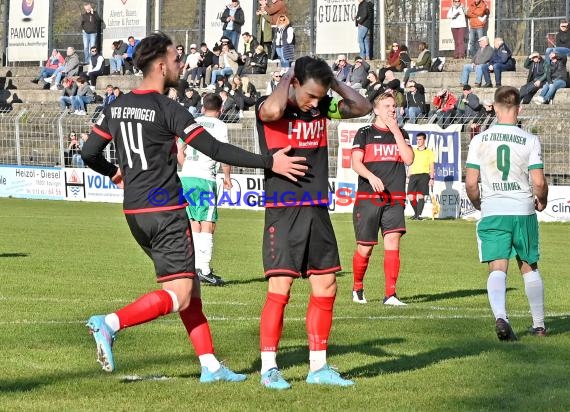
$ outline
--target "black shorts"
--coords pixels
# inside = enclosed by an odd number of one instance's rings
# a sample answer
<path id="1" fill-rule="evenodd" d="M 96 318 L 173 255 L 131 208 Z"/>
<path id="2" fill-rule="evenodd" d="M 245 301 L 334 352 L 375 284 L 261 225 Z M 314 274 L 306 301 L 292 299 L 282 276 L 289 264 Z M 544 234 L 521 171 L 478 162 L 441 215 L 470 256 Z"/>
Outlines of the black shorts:
<path id="1" fill-rule="evenodd" d="M 355 205 L 353 209 L 353 222 L 356 240 L 357 244 L 368 245 L 376 245 L 378 242 L 378 233 L 380 229 L 383 236 L 389 233 L 398 232 L 404 234 L 406 230 L 404 214 L 404 207 L 401 203 L 388 204 L 379 207 L 378 203 L 371 199 L 359 200 Z"/>
<path id="2" fill-rule="evenodd" d="M 263 242 L 263 263 L 266 277 L 284 275 L 294 277 L 334 273 L 341 270 L 338 248 L 327 206 L 302 206 L 300 207 L 288 207 L 266 208 L 265 215 L 265 224 Z"/>
<path id="3" fill-rule="evenodd" d="M 422 173 L 420 174 L 414 174 L 410 175 L 409 179 L 407 192 L 410 193 L 415 192 L 419 192 L 425 195 L 429 195 L 429 182 L 430 178 L 428 173 Z"/>
<path id="4" fill-rule="evenodd" d="M 145 252 L 153 261 L 158 282 L 163 282 L 181 278 L 193 278 L 195 274 L 195 259 L 194 250 L 189 223 L 185 208 L 167 211 L 135 214 L 126 214 L 126 220 L 135 239 Z"/>

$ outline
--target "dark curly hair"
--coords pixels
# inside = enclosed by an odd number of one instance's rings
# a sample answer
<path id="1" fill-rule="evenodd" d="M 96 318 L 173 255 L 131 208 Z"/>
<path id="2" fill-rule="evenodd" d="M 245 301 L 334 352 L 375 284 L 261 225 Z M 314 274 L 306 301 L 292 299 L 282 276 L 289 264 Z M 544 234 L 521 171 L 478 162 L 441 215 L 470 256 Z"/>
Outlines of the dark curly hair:
<path id="1" fill-rule="evenodd" d="M 165 34 L 161 32 L 155 32 L 142 39 L 136 48 L 134 59 L 135 67 L 142 71 L 145 76 L 150 68 L 150 63 L 157 59 L 166 55 L 169 46 L 173 45 L 173 41 Z"/>

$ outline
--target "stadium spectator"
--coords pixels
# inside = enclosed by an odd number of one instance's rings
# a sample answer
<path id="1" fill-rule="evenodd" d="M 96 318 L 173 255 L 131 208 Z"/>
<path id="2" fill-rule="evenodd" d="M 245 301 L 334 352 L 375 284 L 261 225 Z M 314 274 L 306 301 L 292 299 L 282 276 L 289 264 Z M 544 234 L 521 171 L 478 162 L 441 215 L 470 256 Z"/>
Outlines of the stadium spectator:
<path id="1" fill-rule="evenodd" d="M 475 72 L 475 86 L 480 87 L 483 75 L 483 66 L 489 62 L 493 56 L 494 50 L 489 44 L 488 38 L 486 36 L 479 38 L 479 43 L 480 47 L 472 59 L 472 62 L 464 65 L 463 68 L 460 80 L 460 87 L 469 83 L 470 73 Z"/>
<path id="2" fill-rule="evenodd" d="M 84 77 L 78 76 L 75 81 L 77 84 L 77 90 L 76 94 L 71 97 L 71 105 L 73 110 L 74 110 L 73 114 L 80 115 L 86 115 L 86 104 L 92 103 L 94 100 L 94 93 Z"/>
<path id="3" fill-rule="evenodd" d="M 332 65 L 332 69 L 336 79 L 341 82 L 346 82 L 352 69 L 352 64 L 348 63 L 347 58 L 345 54 L 340 54 Z"/>
<path id="4" fill-rule="evenodd" d="M 178 139 L 178 161 L 182 168 L 179 174 L 183 189 L 184 196 L 188 202 L 186 210 L 190 223 L 194 244 L 196 267 L 196 273 L 201 283 L 214 286 L 222 286 L 226 283 L 222 278 L 214 273 L 210 265 L 213 251 L 213 237 L 218 217 L 217 207 L 218 191 L 216 181 L 216 174 L 220 165 L 214 160 L 186 144 L 182 139 Z M 221 114 L 222 100 L 219 95 L 209 94 L 204 97 L 202 115 L 195 120 L 215 138 L 221 142 L 228 143 L 228 129 L 226 124 L 219 119 Z M 226 164 L 221 164 L 224 176 L 223 183 L 224 190 L 232 189 L 231 176 L 231 167 Z M 211 203 L 205 199 L 204 194 L 214 201 Z"/>
<path id="5" fill-rule="evenodd" d="M 84 6 L 84 11 L 81 15 L 81 25 L 83 42 L 84 52 L 84 59 L 85 65 L 89 63 L 90 54 L 89 52 L 92 47 L 97 47 L 97 39 L 101 24 L 101 19 L 97 12 L 93 8 L 91 3 L 85 1 Z"/>
<path id="6" fill-rule="evenodd" d="M 391 51 L 389 52 L 387 62 L 383 66 L 383 67 L 379 69 L 379 73 L 378 77 L 380 82 L 384 83 L 386 76 L 386 71 L 398 72 L 402 71 L 402 65 L 400 59 L 400 45 L 395 41 L 392 45 Z"/>
<path id="7" fill-rule="evenodd" d="M 256 11 L 257 25 L 257 29 L 256 36 L 260 43 L 263 47 L 266 53 L 270 53 L 272 50 L 273 33 L 271 21 L 271 17 L 267 11 L 267 0 L 259 0 L 259 7 Z"/>
<path id="8" fill-rule="evenodd" d="M 355 136 L 352 148 L 352 168 L 359 175 L 357 194 L 363 198 L 356 202 L 353 209 L 353 222 L 357 246 L 353 256 L 353 301 L 362 304 L 367 303 L 364 293 L 363 281 L 374 247 L 378 242 L 378 234 L 380 230 L 383 238 L 385 289 L 383 304 L 391 306 L 406 306 L 396 295 L 396 287 L 400 266 L 400 238 L 406 232 L 404 214 L 405 198 L 396 198 L 396 193 L 404 193 L 406 189 L 406 166 L 410 166 L 414 160 L 414 152 L 410 146 L 408 134 L 398 126 L 396 113 L 397 107 L 392 95 L 384 93 L 375 100 L 373 112 L 375 116 L 373 127 L 366 127 L 359 129 Z M 391 156 L 385 154 L 395 148 L 398 155 Z"/>
<path id="9" fill-rule="evenodd" d="M 368 81 L 367 77 L 370 69 L 370 65 L 360 56 L 357 56 L 353 65 L 349 73 L 346 83 L 353 88 L 359 90 L 368 87 Z"/>
<path id="10" fill-rule="evenodd" d="M 483 108 L 478 115 L 474 120 L 469 126 L 470 140 L 477 134 L 481 132 L 486 130 L 492 123 L 495 119 L 496 115 L 494 109 L 493 100 L 487 99 L 483 101 Z"/>
<path id="11" fill-rule="evenodd" d="M 40 71 L 39 76 L 30 81 L 33 83 L 38 84 L 40 81 L 43 82 L 45 78 L 52 76 L 57 69 L 64 64 L 64 59 L 57 49 L 53 49 L 51 54 L 46 61 L 44 66 L 40 67 Z"/>
<path id="12" fill-rule="evenodd" d="M 532 100 L 538 104 L 549 104 L 555 96 L 558 89 L 567 87 L 568 79 L 568 73 L 565 62 L 561 60 L 556 52 L 550 52 L 550 67 L 546 74 L 546 80 L 539 95 Z"/>
<path id="13" fill-rule="evenodd" d="M 551 52 L 553 51 L 557 52 L 558 58 L 567 57 L 570 53 L 570 32 L 568 28 L 569 23 L 567 19 L 562 19 L 559 26 L 560 28 L 555 38 L 555 48 L 547 48 L 545 53 L 544 60 L 549 62 Z"/>
<path id="14" fill-rule="evenodd" d="M 79 71 L 79 58 L 73 47 L 68 47 L 66 51 L 66 57 L 63 65 L 57 68 L 51 78 L 46 78 L 45 81 L 47 82 L 51 82 L 52 85 L 50 89 L 53 90 L 60 90 L 63 88 L 60 84 L 62 78 L 67 77 L 76 76 Z"/>
<path id="15" fill-rule="evenodd" d="M 528 104 L 547 79 L 547 74 L 550 70 L 550 66 L 549 62 L 546 62 L 538 52 L 533 52 L 524 60 L 524 68 L 528 69 L 527 83 L 521 87 L 520 91 L 521 99 L 521 104 Z"/>
<path id="16" fill-rule="evenodd" d="M 288 15 L 288 11 L 287 6 L 284 0 L 268 0 L 266 3 L 266 11 L 270 17 L 271 21 L 271 25 L 275 27 L 278 25 L 278 20 L 281 15 Z"/>
<path id="17" fill-rule="evenodd" d="M 367 76 L 367 80 L 369 81 L 368 85 L 366 89 L 365 97 L 372 103 L 374 102 L 375 98 L 379 95 L 384 91 L 384 87 L 382 85 L 378 80 L 377 74 L 374 70 L 370 70 Z"/>
<path id="18" fill-rule="evenodd" d="M 121 87 L 115 86 L 113 89 L 113 94 L 114 94 L 116 99 L 117 99 L 123 95 L 123 93 L 120 88 Z"/>
<path id="19" fill-rule="evenodd" d="M 199 114 L 199 109 L 201 99 L 200 96 L 194 88 L 188 87 L 185 91 L 184 96 L 179 102 L 196 118 Z"/>
<path id="20" fill-rule="evenodd" d="M 240 118 L 240 112 L 235 99 L 231 96 L 229 90 L 223 89 L 218 93 L 222 100 L 221 113 L 219 119 L 227 123 L 235 123 L 239 122 Z"/>
<path id="21" fill-rule="evenodd" d="M 469 0 L 466 12 L 466 17 L 468 18 L 469 28 L 469 56 L 473 57 L 482 46 L 480 41 L 478 45 L 478 39 L 487 36 L 488 20 L 490 12 L 489 8 L 484 0 Z"/>
<path id="22" fill-rule="evenodd" d="M 109 84 L 106 87 L 105 92 L 102 103 L 96 107 L 93 114 L 91 118 L 91 122 L 94 123 L 97 119 L 99 115 L 104 109 L 106 107 L 116 99 L 116 97 L 113 92 L 113 85 Z"/>
<path id="23" fill-rule="evenodd" d="M 419 90 L 415 81 L 409 81 L 406 85 L 408 90 L 405 95 L 405 114 L 408 119 L 409 123 L 415 124 L 417 118 L 424 114 L 425 104 L 425 95 Z"/>
<path id="24" fill-rule="evenodd" d="M 453 57 L 457 59 L 461 59 L 466 57 L 465 42 L 465 37 L 467 26 L 467 22 L 465 14 L 465 9 L 460 0 L 453 0 L 452 5 L 448 10 L 447 17 L 450 21 L 450 25 L 454 42 L 454 50 Z"/>
<path id="25" fill-rule="evenodd" d="M 249 68 L 249 64 L 252 57 L 255 52 L 255 50 L 259 43 L 257 39 L 248 32 L 244 32 L 242 35 L 243 43 L 243 53 L 239 54 L 237 74 L 241 76 L 245 68 Z"/>
<path id="26" fill-rule="evenodd" d="M 482 66 L 483 77 L 485 81 L 484 87 L 492 87 L 490 72 L 495 73 L 495 87 L 499 87 L 502 85 L 501 78 L 502 71 L 515 71 L 516 67 L 516 62 L 509 47 L 504 42 L 502 38 L 496 37 L 494 40 L 494 50 L 493 55 L 488 63 Z"/>
<path id="27" fill-rule="evenodd" d="M 544 174 L 540 138 L 517 128 L 520 98 L 517 88 L 504 86 L 495 91 L 495 108 L 499 122 L 471 140 L 466 162 L 465 190 L 475 209 L 481 210 L 481 218 L 476 226 L 480 262 L 488 264 L 487 292 L 490 305 L 495 319 L 495 331 L 500 341 L 513 341 L 518 340 L 509 322 L 506 306 L 506 277 L 510 259 L 515 256 L 523 280 L 532 318 L 531 334 L 540 337 L 546 336 L 544 313 L 544 285 L 538 269 L 539 252 L 537 211 L 543 211 L 547 205 L 548 185 Z"/>
<path id="28" fill-rule="evenodd" d="M 176 61 L 178 62 L 178 66 L 180 66 L 180 73 L 179 71 L 180 76 L 184 75 L 184 66 L 186 63 L 186 56 L 187 58 L 186 51 L 183 46 L 184 45 L 180 44 L 176 46 Z M 192 46 L 194 46 L 194 50 L 196 50 L 196 46 L 197 45 L 194 44 L 190 45 L 190 50 L 192 50 Z"/>
<path id="29" fill-rule="evenodd" d="M 112 46 L 112 55 L 109 60 L 110 66 L 110 75 L 118 75 L 122 74 L 122 70 L 124 62 L 124 57 L 123 57 L 127 50 L 127 44 L 121 40 L 116 40 L 118 41 L 113 41 Z"/>
<path id="30" fill-rule="evenodd" d="M 88 78 L 90 86 L 96 87 L 96 82 L 98 77 L 103 74 L 104 66 L 104 60 L 103 56 L 99 53 L 97 47 L 93 47 L 90 49 L 91 55 L 89 61 L 88 70 L 86 74 Z"/>
<path id="31" fill-rule="evenodd" d="M 59 99 L 60 108 L 62 112 L 66 112 L 68 106 L 72 108 L 72 97 L 76 95 L 78 86 L 73 77 L 65 77 L 62 82 L 62 94 Z"/>
<path id="32" fill-rule="evenodd" d="M 463 96 L 459 99 L 455 105 L 456 110 L 455 123 L 467 123 L 475 119 L 479 114 L 481 109 L 482 109 L 479 97 L 474 93 L 469 85 L 465 85 L 463 88 Z"/>
<path id="33" fill-rule="evenodd" d="M 67 146 L 66 150 L 64 150 L 64 163 L 65 167 L 75 167 L 73 159 L 77 160 L 77 156 L 81 157 L 80 145 L 78 141 L 76 132 L 72 131 L 69 136 L 69 142 Z"/>
<path id="34" fill-rule="evenodd" d="M 396 103 L 396 113 L 399 126 L 403 126 L 404 120 L 405 108 L 406 100 L 403 92 L 401 88 L 400 79 L 394 79 L 387 83 L 384 92 L 390 94 L 394 99 Z"/>
<path id="35" fill-rule="evenodd" d="M 357 39 L 359 47 L 359 55 L 365 60 L 369 60 L 371 55 L 370 50 L 370 38 L 369 33 L 372 29 L 374 16 L 370 14 L 370 9 L 367 0 L 358 0 L 358 6 L 355 18 L 355 24 L 357 28 Z"/>
<path id="36" fill-rule="evenodd" d="M 178 312 L 196 352 L 202 368 L 200 383 L 245 380 L 245 375 L 235 374 L 215 358 L 209 323 L 203 314 L 199 281 L 195 275 L 195 258 L 190 226 L 184 207 L 179 198 L 182 188 L 177 173 L 177 151 L 172 151 L 172 136 L 179 136 L 187 144 L 218 161 L 244 167 L 271 167 L 274 172 L 293 179 L 295 175 L 303 175 L 307 166 L 297 163 L 306 160 L 301 157 L 287 157 L 284 152 L 290 148 L 279 151 L 273 156 L 253 154 L 231 145 L 218 142 L 181 106 L 157 91 L 177 84 L 179 79 L 175 47 L 171 39 L 161 33 L 152 33 L 141 41 L 136 61 L 137 67 L 144 72 L 140 89 L 146 93 L 130 93 L 119 98 L 111 107 L 106 108 L 83 148 L 82 155 L 85 164 L 95 171 L 110 178 L 118 187 L 124 187 L 124 209 L 127 222 L 137 242 L 153 261 L 157 280 L 163 288 L 149 293 L 113 313 L 91 316 L 86 324 L 95 340 L 97 359 L 105 372 L 112 372 L 115 368 L 112 345 L 119 330 L 145 323 L 174 312 Z M 146 139 L 144 149 L 132 147 L 125 141 L 124 130 L 134 130 L 137 126 L 143 130 L 137 137 Z M 144 115 L 135 119 L 115 118 L 109 113 L 112 106 L 122 113 L 124 108 L 142 108 Z M 119 166 L 109 163 L 103 155 L 104 148 L 113 140 L 118 154 Z M 151 196 L 139 194 L 153 192 L 159 186 L 169 200 L 158 205 Z"/>
<path id="37" fill-rule="evenodd" d="M 166 94 L 168 98 L 178 103 L 179 101 L 179 97 L 177 89 L 174 87 L 169 87 L 167 90 Z"/>
<path id="38" fill-rule="evenodd" d="M 251 107 L 255 105 L 255 103 L 260 96 L 256 89 L 254 85 L 247 76 L 241 77 L 236 75 L 233 78 L 231 83 L 232 87 L 230 94 L 236 102 L 237 106 L 240 111 L 247 111 Z"/>
<path id="39" fill-rule="evenodd" d="M 244 70 L 245 74 L 265 74 L 267 70 L 268 56 L 263 46 L 259 44 L 256 48 L 254 53 L 249 61 L 249 62 Z"/>
<path id="40" fill-rule="evenodd" d="M 279 58 L 281 67 L 284 68 L 289 68 L 291 63 L 295 58 L 295 38 L 294 29 L 291 25 L 288 17 L 284 15 L 280 15 L 277 21 L 277 25 L 274 30 L 273 45 L 276 53 Z"/>
<path id="41" fill-rule="evenodd" d="M 271 95 L 258 100 L 256 107 L 257 130 L 262 153 L 272 153 L 285 145 L 292 144 L 296 153 L 307 156 L 306 162 L 311 171 L 304 179 L 294 182 L 288 179 L 282 179 L 270 173 L 265 174 L 265 192 L 275 194 L 276 199 L 266 198 L 266 224 L 263 242 L 265 274 L 268 278 L 268 291 L 260 322 L 261 370 L 261 385 L 271 389 L 287 389 L 291 386 L 282 376 L 277 366 L 276 356 L 281 336 L 285 308 L 288 302 L 293 280 L 301 276 L 308 276 L 311 287 L 306 324 L 309 341 L 309 355 L 310 371 L 305 382 L 314 384 L 349 386 L 354 382 L 344 379 L 327 364 L 326 353 L 332 321 L 336 287 L 335 272 L 341 270 L 337 245 L 325 200 L 320 196 L 328 192 L 328 174 L 326 123 L 327 118 L 351 118 L 363 116 L 370 112 L 371 106 L 367 99 L 345 84 L 336 80 L 329 65 L 323 60 L 306 56 L 295 60 L 294 69 L 289 69 Z M 295 121 L 299 139 L 293 139 L 288 142 L 277 137 L 290 134 L 291 121 Z M 307 131 L 306 127 L 308 123 L 319 125 L 317 134 Z M 329 88 L 339 95 L 342 101 L 327 95 Z M 286 204 L 280 203 L 278 197 L 286 193 Z M 309 148 L 306 142 L 312 142 Z"/>
<path id="42" fill-rule="evenodd" d="M 229 44 L 224 42 L 221 47 L 221 51 L 218 60 L 219 60 L 217 69 L 212 70 L 212 84 L 214 84 L 218 75 L 228 77 L 237 71 L 237 65 L 238 55 L 235 49 L 230 49 Z"/>
<path id="43" fill-rule="evenodd" d="M 238 0 L 231 0 L 231 2 L 227 5 L 222 14 L 220 19 L 223 24 L 222 28 L 223 32 L 223 36 L 228 37 L 236 50 L 238 48 L 241 30 L 242 27 L 245 22 L 245 15 L 243 9 L 242 9 Z"/>
<path id="44" fill-rule="evenodd" d="M 432 101 L 432 104 L 434 107 L 430 113 L 430 124 L 435 120 L 440 127 L 447 127 L 453 120 L 455 113 L 455 106 L 457 102 L 457 98 L 447 89 L 443 89 L 435 95 Z"/>
<path id="45" fill-rule="evenodd" d="M 416 135 L 416 146 L 413 150 L 414 153 L 413 162 L 408 169 L 408 173 L 409 181 L 407 191 L 409 193 L 408 198 L 411 205 L 414 211 L 414 215 L 409 219 L 414 220 L 422 220 L 422 215 L 425 204 L 424 196 L 430 196 L 430 191 L 433 187 L 435 179 L 435 155 L 433 151 L 426 146 L 426 134 L 421 132 Z"/>
<path id="46" fill-rule="evenodd" d="M 232 87 L 228 80 L 225 76 L 219 75 L 216 78 L 214 93 L 218 94 L 223 90 L 227 91 L 228 92 L 230 91 Z"/>
<path id="47" fill-rule="evenodd" d="M 281 72 L 277 70 L 272 73 L 272 77 L 270 81 L 269 81 L 267 85 L 265 94 L 268 95 L 272 93 L 275 89 L 281 80 L 282 76 Z"/>
<path id="48" fill-rule="evenodd" d="M 401 45 L 400 48 L 400 65 L 401 71 L 405 71 L 411 67 L 412 63 L 411 57 L 410 56 L 408 52 L 408 47 L 405 45 Z"/>
<path id="49" fill-rule="evenodd" d="M 200 46 L 200 51 L 202 74 L 202 79 L 201 86 L 205 87 L 210 84 L 212 69 L 213 71 L 213 66 L 217 66 L 219 62 L 219 48 L 216 56 L 213 51 L 208 48 L 207 44 L 203 42 Z"/>
<path id="50" fill-rule="evenodd" d="M 411 62 L 411 67 L 405 70 L 404 78 L 403 83 L 407 84 L 410 77 L 416 73 L 421 72 L 425 72 L 429 71 L 432 63 L 431 54 L 429 50 L 426 42 L 420 42 L 418 46 L 419 54 L 417 60 Z"/>
<path id="51" fill-rule="evenodd" d="M 183 74 L 181 79 L 188 80 L 189 78 L 189 85 L 193 87 L 199 87 L 202 79 L 202 64 L 203 58 L 197 50 L 196 44 L 190 44 L 190 50 L 182 67 Z"/>
<path id="52" fill-rule="evenodd" d="M 140 42 L 140 40 L 136 39 L 132 36 L 129 36 L 127 43 L 127 48 L 123 56 L 123 62 L 125 70 L 125 74 L 134 74 L 136 70 L 133 59 L 136 51 L 136 49 Z"/>

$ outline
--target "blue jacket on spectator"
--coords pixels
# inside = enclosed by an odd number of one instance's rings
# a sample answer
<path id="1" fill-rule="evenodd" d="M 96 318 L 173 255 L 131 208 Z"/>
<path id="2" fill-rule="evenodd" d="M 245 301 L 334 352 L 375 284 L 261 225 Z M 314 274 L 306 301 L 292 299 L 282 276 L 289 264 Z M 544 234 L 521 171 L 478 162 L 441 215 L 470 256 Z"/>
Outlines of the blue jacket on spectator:
<path id="1" fill-rule="evenodd" d="M 503 64 L 510 66 L 512 65 L 512 69 L 513 71 L 516 63 L 512 56 L 512 52 L 504 42 L 499 47 L 495 48 L 489 64 L 494 65 L 498 63 Z"/>
<path id="2" fill-rule="evenodd" d="M 128 43 L 127 49 L 126 52 L 127 56 L 132 59 L 134 56 L 136 48 L 140 42 L 140 40 L 134 39 L 134 44 L 132 44 Z"/>

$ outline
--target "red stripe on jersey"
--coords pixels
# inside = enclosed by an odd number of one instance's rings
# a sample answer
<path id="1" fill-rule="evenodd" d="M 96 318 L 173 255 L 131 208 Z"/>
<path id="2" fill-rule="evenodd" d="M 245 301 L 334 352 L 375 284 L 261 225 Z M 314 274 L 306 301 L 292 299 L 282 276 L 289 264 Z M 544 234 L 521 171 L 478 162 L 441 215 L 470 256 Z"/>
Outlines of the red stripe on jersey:
<path id="1" fill-rule="evenodd" d="M 201 133 L 205 131 L 205 130 L 200 124 L 196 123 L 195 123 L 188 127 L 184 130 L 187 134 L 187 138 L 183 139 L 186 144 L 190 144 L 191 141 L 197 136 Z"/>
<path id="2" fill-rule="evenodd" d="M 195 277 L 195 273 L 191 272 L 183 272 L 181 273 L 164 276 L 159 277 L 157 280 L 158 284 L 164 282 L 181 278 L 193 278 Z"/>
<path id="3" fill-rule="evenodd" d="M 327 147 L 327 119 L 324 117 L 309 122 L 298 119 L 290 119 L 282 118 L 274 122 L 264 123 L 264 133 L 267 146 L 269 150 L 282 148 L 290 145 L 294 148 L 303 149 L 312 149 L 322 147 Z"/>
<path id="4" fill-rule="evenodd" d="M 131 93 L 139 95 L 155 93 L 160 93 L 159 91 L 155 90 L 148 90 L 136 89 L 131 91 L 133 92 Z"/>
<path id="5" fill-rule="evenodd" d="M 93 131 L 104 139 L 109 141 L 112 140 L 112 136 L 108 133 L 105 132 L 95 125 L 93 127 Z"/>
<path id="6" fill-rule="evenodd" d="M 359 147 L 353 147 L 352 150 L 352 152 L 356 151 L 360 151 L 364 153 L 365 151 L 365 150 Z"/>
<path id="7" fill-rule="evenodd" d="M 318 269 L 313 269 L 307 270 L 307 275 L 319 275 L 332 273 L 340 271 L 342 269 L 341 266 L 337 266 L 332 268 L 317 270 Z"/>
<path id="8" fill-rule="evenodd" d="M 289 269 L 270 269 L 272 270 L 265 271 L 265 276 L 280 275 L 286 274 L 287 275 L 291 275 L 295 277 L 301 277 L 300 273 Z"/>
<path id="9" fill-rule="evenodd" d="M 386 144 L 370 143 L 365 146 L 365 153 L 363 161 L 364 163 L 373 162 L 403 162 L 399 152 L 397 144 Z"/>
<path id="10" fill-rule="evenodd" d="M 184 208 L 188 205 L 187 203 L 180 205 L 163 206 L 151 208 L 129 209 L 122 210 L 126 214 L 140 214 L 144 213 L 161 212 L 182 209 L 180 208 Z"/>

